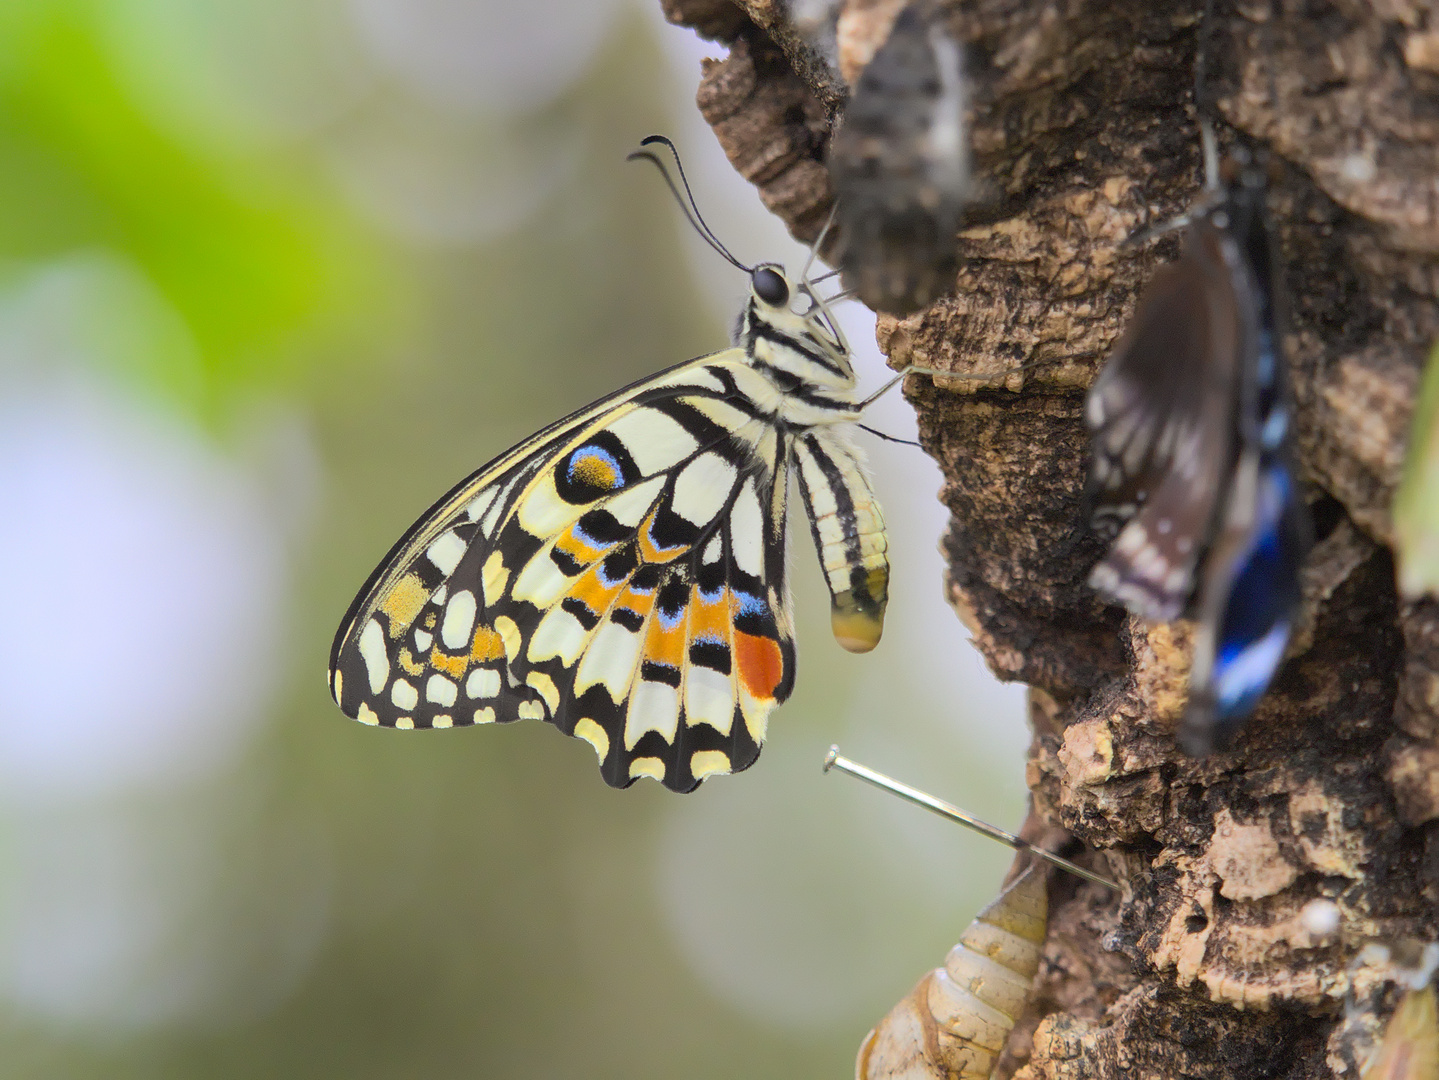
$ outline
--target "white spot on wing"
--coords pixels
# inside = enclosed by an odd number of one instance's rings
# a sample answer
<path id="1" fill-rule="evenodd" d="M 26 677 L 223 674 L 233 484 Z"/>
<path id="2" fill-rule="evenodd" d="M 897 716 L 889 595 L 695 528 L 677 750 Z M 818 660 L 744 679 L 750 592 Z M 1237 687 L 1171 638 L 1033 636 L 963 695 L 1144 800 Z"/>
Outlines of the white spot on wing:
<path id="1" fill-rule="evenodd" d="M 722 736 L 729 734 L 733 720 L 734 702 L 729 676 L 700 665 L 688 665 L 684 685 L 684 703 L 687 722 L 692 726 L 701 723 L 705 723 L 716 729 Z"/>
<path id="2" fill-rule="evenodd" d="M 593 641 L 580 660 L 575 679 L 574 694 L 577 698 L 592 685 L 601 684 L 609 691 L 611 699 L 617 702 L 624 700 L 638 659 L 642 643 L 640 635 L 628 630 L 616 623 L 607 620 L 597 629 Z"/>
<path id="3" fill-rule="evenodd" d="M 698 442 L 683 426 L 657 408 L 638 407 L 606 426 L 611 433 L 619 438 L 634 461 L 642 476 L 650 476 L 671 469 L 698 450 Z"/>
<path id="4" fill-rule="evenodd" d="M 677 477 L 671 505 L 673 511 L 693 524 L 703 525 L 711 521 L 722 509 L 737 477 L 734 467 L 717 453 L 707 452 L 684 467 Z"/>
<path id="5" fill-rule="evenodd" d="M 425 698 L 429 702 L 448 707 L 454 705 L 457 698 L 457 685 L 442 674 L 436 673 L 431 675 L 426 684 L 425 691 Z"/>
<path id="6" fill-rule="evenodd" d="M 629 699 L 624 732 L 624 742 L 626 750 L 632 750 L 643 735 L 650 731 L 657 731 L 668 743 L 673 744 L 678 726 L 679 712 L 678 690 L 664 683 L 638 679 Z"/>
<path id="7" fill-rule="evenodd" d="M 359 638 L 359 651 L 364 662 L 372 694 L 380 694 L 389 678 L 390 666 L 383 632 L 378 622 L 372 617 L 367 623 Z"/>
<path id="8" fill-rule="evenodd" d="M 452 530 L 446 532 L 429 545 L 426 552 L 427 557 L 447 577 L 454 572 L 466 549 L 465 542 Z"/>
<path id="9" fill-rule="evenodd" d="M 510 593 L 514 599 L 527 601 L 542 609 L 550 606 L 565 592 L 570 581 L 550 558 L 548 546 L 529 559 L 516 576 Z"/>
<path id="10" fill-rule="evenodd" d="M 471 671 L 467 678 L 465 686 L 465 694 L 472 699 L 489 699 L 497 697 L 501 688 L 500 674 L 496 669 L 480 667 Z"/>
<path id="11" fill-rule="evenodd" d="M 588 636 L 583 626 L 575 616 L 556 605 L 547 611 L 532 635 L 528 648 L 528 658 L 535 662 L 557 657 L 567 666 L 572 665 L 578 657 Z"/>
<path id="12" fill-rule="evenodd" d="M 658 476 L 636 485 L 617 495 L 604 501 L 603 506 L 620 524 L 632 529 L 637 528 L 662 488 L 665 477 Z"/>
<path id="13" fill-rule="evenodd" d="M 452 652 L 457 652 L 465 649 L 469 646 L 477 610 L 476 600 L 473 593 L 467 590 L 459 590 L 452 596 L 446 606 L 441 627 L 441 639 L 446 648 Z"/>
<path id="14" fill-rule="evenodd" d="M 405 679 L 397 679 L 394 684 L 391 693 L 391 699 L 394 705 L 401 709 L 410 710 L 414 708 L 418 702 L 419 698 L 417 689 Z"/>
<path id="15" fill-rule="evenodd" d="M 731 545 L 734 558 L 740 569 L 757 578 L 763 578 L 764 524 L 759 499 L 752 479 L 747 479 L 730 513 Z"/>

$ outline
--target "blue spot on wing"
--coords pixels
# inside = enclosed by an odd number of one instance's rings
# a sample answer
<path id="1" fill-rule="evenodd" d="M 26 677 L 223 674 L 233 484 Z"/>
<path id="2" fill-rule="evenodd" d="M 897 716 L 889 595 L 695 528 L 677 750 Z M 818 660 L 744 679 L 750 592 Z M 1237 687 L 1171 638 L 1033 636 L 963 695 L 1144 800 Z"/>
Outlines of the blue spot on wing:
<path id="1" fill-rule="evenodd" d="M 767 614 L 769 610 L 768 606 L 764 599 L 742 591 L 736 590 L 735 595 L 738 602 L 738 614 L 743 615 L 754 615 L 763 616 Z"/>
<path id="2" fill-rule="evenodd" d="M 1256 707 L 1282 661 L 1301 593 L 1298 575 L 1308 538 L 1300 517 L 1304 512 L 1286 466 L 1270 463 L 1260 477 L 1259 517 L 1249 551 L 1245 554 L 1217 630 L 1214 681 L 1216 715 L 1221 721 L 1240 722 Z"/>

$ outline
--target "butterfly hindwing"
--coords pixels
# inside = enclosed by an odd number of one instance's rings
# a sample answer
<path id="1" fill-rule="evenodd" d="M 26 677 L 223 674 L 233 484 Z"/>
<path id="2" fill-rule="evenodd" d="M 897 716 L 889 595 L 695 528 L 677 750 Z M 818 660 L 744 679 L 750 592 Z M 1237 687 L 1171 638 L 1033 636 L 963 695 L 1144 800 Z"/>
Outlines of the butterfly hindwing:
<path id="1" fill-rule="evenodd" d="M 1235 288 L 1232 241 L 1201 219 L 1181 261 L 1159 269 L 1131 323 L 1091 391 L 1086 406 L 1094 446 L 1089 497 L 1093 522 L 1102 531 L 1119 531 L 1109 553 L 1092 571 L 1090 582 L 1099 591 L 1152 621 L 1167 621 L 1180 615 L 1193 589 L 1195 567 L 1214 528 L 1225 481 L 1236 451 L 1235 398 L 1242 347 L 1253 335 L 1255 315 L 1246 295 Z"/>
<path id="2" fill-rule="evenodd" d="M 544 718 L 595 746 L 606 781 L 621 787 L 646 774 L 687 791 L 707 775 L 745 768 L 757 756 L 769 711 L 789 694 L 794 667 L 783 575 L 783 452 L 778 432 L 745 395 L 743 355 L 719 354 L 646 380 L 554 425 L 481 470 L 436 505 L 404 538 L 361 593 L 335 644 L 331 689 L 343 710 L 361 720 L 396 727 L 431 727 L 525 718 Z"/>

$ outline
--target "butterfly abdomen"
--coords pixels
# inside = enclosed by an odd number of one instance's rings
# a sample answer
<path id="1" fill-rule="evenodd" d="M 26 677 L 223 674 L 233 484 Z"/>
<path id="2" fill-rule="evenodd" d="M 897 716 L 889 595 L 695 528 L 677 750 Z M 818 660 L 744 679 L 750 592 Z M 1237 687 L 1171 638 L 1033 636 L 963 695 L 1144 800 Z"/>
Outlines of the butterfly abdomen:
<path id="1" fill-rule="evenodd" d="M 832 629 L 837 641 L 850 652 L 867 652 L 875 647 L 881 635 L 886 604 L 888 572 L 887 541 L 883 518 L 856 450 L 833 428 L 808 431 L 796 437 L 791 452 L 797 467 L 802 498 L 808 510 L 812 533 L 832 598 Z"/>
<path id="2" fill-rule="evenodd" d="M 1047 889 L 1044 871 L 1032 867 L 979 913 L 947 956 L 944 966 L 927 973 L 910 994 L 896 1005 L 863 1041 L 856 1062 L 856 1080 L 987 1080 L 1029 997 L 1047 928 Z"/>

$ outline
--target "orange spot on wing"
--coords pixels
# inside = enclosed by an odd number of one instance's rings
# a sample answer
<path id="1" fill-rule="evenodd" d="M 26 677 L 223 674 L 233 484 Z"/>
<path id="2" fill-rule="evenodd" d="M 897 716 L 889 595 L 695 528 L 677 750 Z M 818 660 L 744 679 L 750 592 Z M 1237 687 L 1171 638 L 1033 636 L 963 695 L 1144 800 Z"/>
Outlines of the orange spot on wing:
<path id="1" fill-rule="evenodd" d="M 429 657 L 429 664 L 435 669 L 457 680 L 464 675 L 470 663 L 470 657 L 464 654 L 452 655 L 444 653 L 437 647 L 432 647 Z"/>
<path id="2" fill-rule="evenodd" d="M 745 689 L 755 698 L 772 699 L 783 677 L 783 657 L 778 643 L 770 638 L 756 636 L 736 631 L 734 635 L 733 651 L 740 680 Z"/>
<path id="3" fill-rule="evenodd" d="M 648 628 L 643 659 L 676 667 L 682 667 L 686 652 L 687 638 L 683 618 L 671 628 L 665 628 L 659 618 L 654 618 Z"/>
<path id="4" fill-rule="evenodd" d="M 696 587 L 692 592 L 690 611 L 690 635 L 695 638 L 709 637 L 722 642 L 728 642 L 730 634 L 731 603 L 728 595 L 722 592 L 714 603 L 706 602 L 701 598 L 700 590 Z"/>
<path id="5" fill-rule="evenodd" d="M 571 477 L 576 481 L 595 488 L 613 489 L 619 486 L 620 478 L 613 465 L 598 454 L 582 452 L 575 456 L 570 466 Z"/>
<path id="6" fill-rule="evenodd" d="M 620 591 L 620 585 L 607 585 L 602 582 L 594 568 L 584 573 L 570 589 L 569 594 L 582 602 L 597 616 L 602 615 L 609 607 L 613 599 Z"/>
<path id="7" fill-rule="evenodd" d="M 595 547 L 576 535 L 575 530 L 572 528 L 557 539 L 555 545 L 556 549 L 567 555 L 581 565 L 588 566 L 598 561 L 605 553 L 605 549 Z"/>
<path id="8" fill-rule="evenodd" d="M 627 608 L 642 617 L 647 617 L 653 608 L 655 600 L 655 591 L 637 592 L 627 586 L 615 606 Z"/>
<path id="9" fill-rule="evenodd" d="M 477 625 L 474 633 L 469 660 L 474 663 L 478 663 L 503 658 L 505 654 L 502 636 L 491 628 L 481 625 Z"/>

